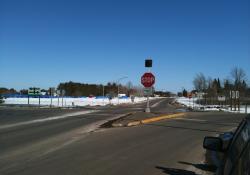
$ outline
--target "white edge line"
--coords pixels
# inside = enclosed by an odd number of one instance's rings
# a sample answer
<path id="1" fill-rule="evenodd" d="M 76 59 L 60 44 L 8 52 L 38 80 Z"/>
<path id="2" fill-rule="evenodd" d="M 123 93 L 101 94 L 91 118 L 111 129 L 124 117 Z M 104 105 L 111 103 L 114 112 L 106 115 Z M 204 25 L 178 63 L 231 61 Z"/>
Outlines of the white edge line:
<path id="1" fill-rule="evenodd" d="M 37 123 L 39 123 L 49 121 L 61 119 L 71 117 L 80 115 L 87 114 L 95 112 L 97 112 L 97 110 L 88 110 L 90 111 L 85 111 L 70 113 L 57 116 L 50 117 L 46 118 L 33 120 L 24 122 L 22 122 L 11 124 L 0 126 L 0 129 L 5 129 L 19 126 L 32 124 Z"/>

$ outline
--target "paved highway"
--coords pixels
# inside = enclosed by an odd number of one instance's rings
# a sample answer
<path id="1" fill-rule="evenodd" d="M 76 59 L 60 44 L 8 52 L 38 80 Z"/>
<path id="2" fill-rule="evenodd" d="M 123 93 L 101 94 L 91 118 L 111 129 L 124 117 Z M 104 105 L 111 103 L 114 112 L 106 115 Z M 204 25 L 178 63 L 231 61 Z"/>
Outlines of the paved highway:
<path id="1" fill-rule="evenodd" d="M 35 110 L 25 109 L 18 109 L 0 108 L 0 174 L 77 174 L 81 175 L 104 174 L 111 175 L 124 174 L 172 174 L 176 175 L 203 174 L 207 174 L 211 173 L 211 169 L 204 164 L 204 151 L 202 148 L 202 143 L 204 135 L 214 135 L 231 129 L 237 126 L 244 115 L 214 112 L 195 113 L 189 112 L 184 118 L 171 119 L 135 127 L 117 128 L 97 128 L 100 124 L 112 118 L 121 116 L 127 113 L 135 111 L 141 111 L 146 104 L 139 104 L 135 105 L 125 105 L 117 107 L 101 107 L 85 109 L 61 110 L 39 109 Z M 160 99 L 152 102 L 153 107 L 152 111 L 161 113 L 177 109 L 169 104 L 172 99 Z"/>

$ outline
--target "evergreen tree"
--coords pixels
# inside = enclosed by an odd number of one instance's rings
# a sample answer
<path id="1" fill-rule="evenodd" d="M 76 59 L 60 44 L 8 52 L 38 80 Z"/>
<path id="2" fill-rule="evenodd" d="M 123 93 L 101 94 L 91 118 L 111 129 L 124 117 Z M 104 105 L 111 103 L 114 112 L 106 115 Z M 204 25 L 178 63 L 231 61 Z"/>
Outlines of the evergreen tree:
<path id="1" fill-rule="evenodd" d="M 187 93 L 188 93 L 185 88 L 182 93 L 184 97 L 187 97 Z"/>
<path id="2" fill-rule="evenodd" d="M 230 85 L 229 80 L 226 79 L 224 82 L 224 88 L 225 90 L 229 90 L 230 89 Z"/>
<path id="3" fill-rule="evenodd" d="M 218 77 L 217 82 L 217 93 L 221 93 L 221 88 L 222 90 L 220 80 Z"/>
<path id="4" fill-rule="evenodd" d="M 216 79 L 214 79 L 212 85 L 213 92 L 213 96 L 217 96 L 218 90 L 218 83 Z"/>

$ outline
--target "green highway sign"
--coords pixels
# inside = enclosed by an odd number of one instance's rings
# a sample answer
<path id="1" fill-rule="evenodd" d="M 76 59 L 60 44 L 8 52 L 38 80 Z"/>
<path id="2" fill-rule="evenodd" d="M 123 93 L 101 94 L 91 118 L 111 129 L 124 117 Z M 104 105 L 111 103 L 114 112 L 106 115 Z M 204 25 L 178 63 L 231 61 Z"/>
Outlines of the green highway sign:
<path id="1" fill-rule="evenodd" d="M 33 96 L 37 95 L 41 95 L 41 91 L 40 88 L 29 88 L 28 92 L 29 93 L 27 94 L 32 96 L 33 94 Z"/>
<path id="2" fill-rule="evenodd" d="M 152 88 L 144 88 L 144 95 L 152 95 Z"/>

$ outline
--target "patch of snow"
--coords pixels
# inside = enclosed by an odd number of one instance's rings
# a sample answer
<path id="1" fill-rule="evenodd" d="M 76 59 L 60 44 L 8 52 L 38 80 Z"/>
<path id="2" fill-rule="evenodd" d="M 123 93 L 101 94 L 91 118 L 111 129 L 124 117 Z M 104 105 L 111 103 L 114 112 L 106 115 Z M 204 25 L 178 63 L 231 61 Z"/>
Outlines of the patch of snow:
<path id="1" fill-rule="evenodd" d="M 198 104 L 196 103 L 197 99 L 198 98 L 189 98 L 191 99 L 184 97 L 180 97 L 176 98 L 176 101 L 181 104 L 189 108 L 197 109 L 205 111 L 222 111 L 236 113 L 250 113 L 250 106 L 247 106 L 247 112 L 245 106 L 241 106 L 240 109 L 240 111 L 231 111 L 230 107 L 226 106 L 222 107 L 218 105 L 204 105 Z"/>
<path id="2" fill-rule="evenodd" d="M 63 98 L 59 97 L 61 98 L 40 98 L 40 105 L 43 106 L 50 106 L 48 105 L 57 106 L 71 107 L 74 106 L 104 106 L 109 104 L 113 105 L 124 104 L 133 104 L 145 102 L 148 99 L 145 97 L 135 97 L 134 102 L 129 98 L 114 98 L 111 100 L 110 100 L 107 98 L 91 98 L 87 97 L 83 98 L 83 97 L 78 98 L 74 98 L 68 97 Z M 28 98 L 7 98 L 5 99 L 4 100 L 4 104 L 14 104 L 27 105 L 28 103 Z M 39 105 L 39 98 L 29 98 L 29 104 L 32 105 Z M 150 100 L 155 99 L 155 97 L 150 97 Z"/>

